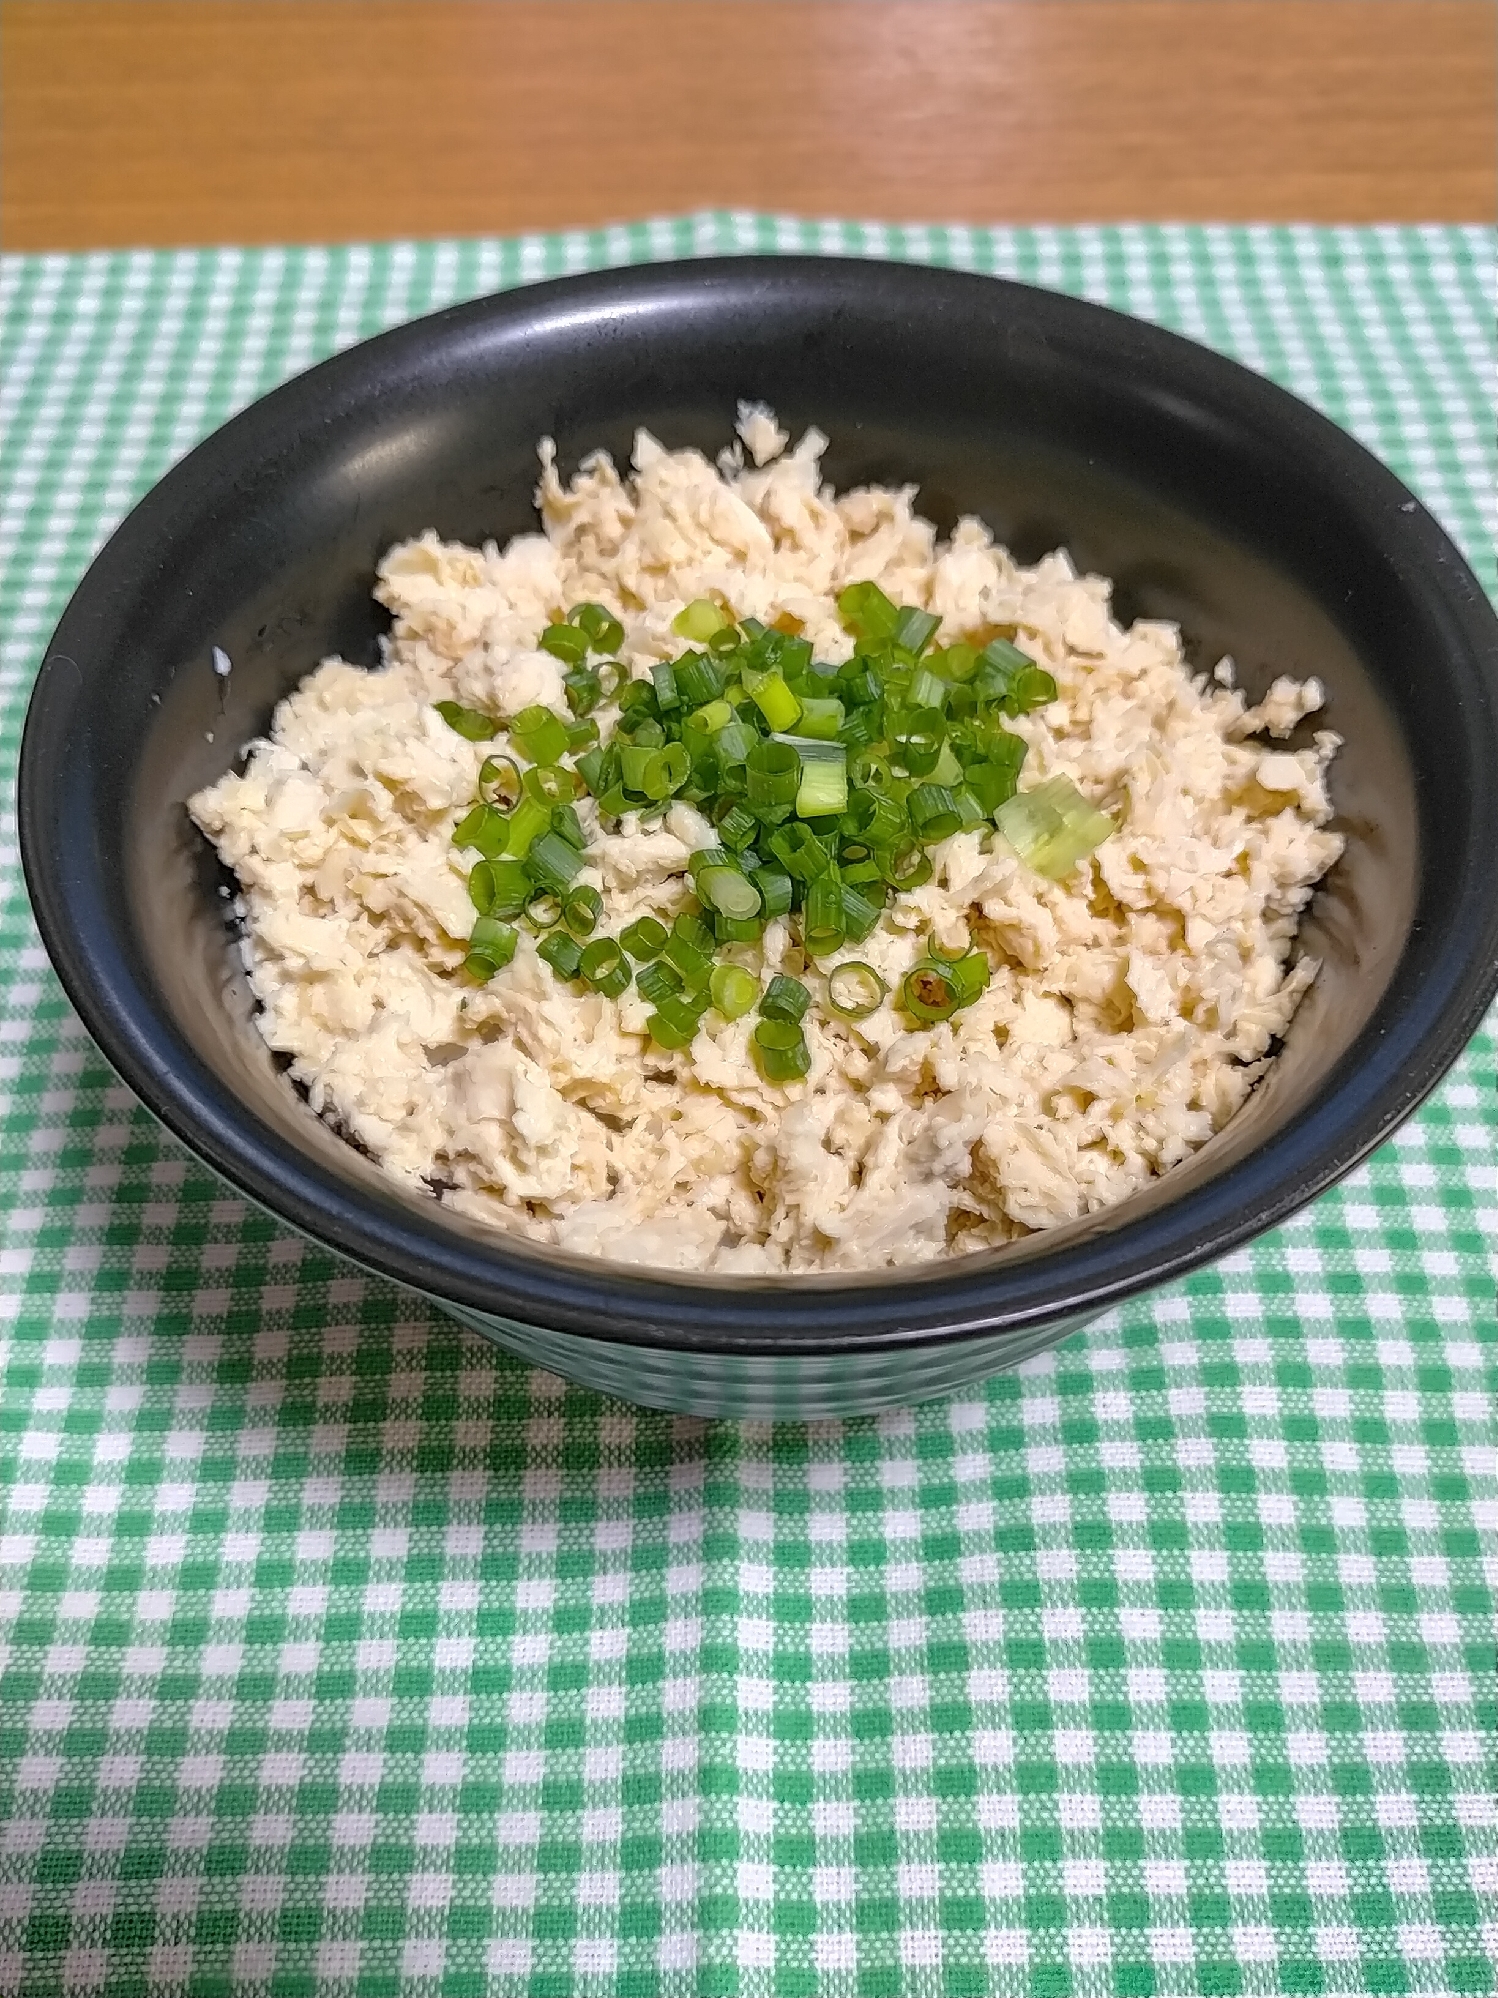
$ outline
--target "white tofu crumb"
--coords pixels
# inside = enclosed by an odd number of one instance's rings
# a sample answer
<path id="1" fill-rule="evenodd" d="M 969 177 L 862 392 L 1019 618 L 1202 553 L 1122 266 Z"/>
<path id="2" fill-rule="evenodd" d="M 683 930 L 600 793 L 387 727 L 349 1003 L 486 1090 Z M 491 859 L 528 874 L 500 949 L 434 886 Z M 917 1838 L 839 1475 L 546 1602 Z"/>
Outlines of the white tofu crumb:
<path id="1" fill-rule="evenodd" d="M 239 880 L 246 957 L 263 1033 L 319 1112 L 415 1190 L 536 1241 L 657 1268 L 781 1273 L 897 1266 L 994 1247 L 1120 1201 L 1189 1156 L 1238 1110 L 1316 970 L 1289 963 L 1299 912 L 1342 849 L 1323 781 L 1338 738 L 1322 730 L 1313 750 L 1267 752 L 1246 735 L 1285 736 L 1325 698 L 1317 680 L 1276 679 L 1260 706 L 1247 710 L 1228 661 L 1193 680 L 1173 625 L 1113 622 L 1106 580 L 1077 575 L 1063 552 L 1021 569 L 976 520 L 962 520 L 946 544 L 914 509 L 914 489 L 832 493 L 821 481 L 822 434 L 791 441 L 768 408 L 740 405 L 736 445 L 717 462 L 638 433 L 631 473 L 596 454 L 565 487 L 543 440 L 539 532 L 478 550 L 423 534 L 388 551 L 374 593 L 395 617 L 379 671 L 327 659 L 277 709 L 269 735 L 188 808 Z M 648 1006 L 633 987 L 615 1001 L 558 982 L 525 934 L 512 964 L 480 988 L 460 973 L 474 914 L 452 830 L 473 800 L 480 763 L 505 741 L 468 742 L 433 707 L 446 699 L 507 719 L 534 702 L 566 712 L 560 666 L 537 644 L 544 627 L 583 599 L 604 603 L 624 624 L 623 660 L 636 676 L 679 649 L 670 622 L 685 603 L 707 595 L 765 623 L 790 615 L 823 660 L 850 656 L 835 597 L 861 579 L 941 617 L 940 643 L 1007 629 L 1057 680 L 1057 701 L 1011 724 L 1029 742 L 1024 787 L 1064 773 L 1119 829 L 1062 882 L 1031 873 L 996 833 L 960 832 L 934 851 L 934 879 L 893 902 L 871 937 L 829 960 L 865 959 L 895 988 L 931 933 L 985 950 L 994 975 L 979 1001 L 934 1029 L 917 1031 L 889 1004 L 854 1028 L 814 1004 L 806 1021 L 811 1074 L 788 1088 L 765 1084 L 748 1052 L 751 1021 L 708 1016 L 691 1052 L 669 1055 L 648 1042 Z M 630 818 L 608 835 L 585 799 L 586 879 L 603 893 L 608 934 L 647 913 L 669 921 L 687 902 L 686 859 L 712 829 L 685 804 L 653 830 Z M 788 927 L 775 922 L 743 961 L 764 971 L 785 963 Z"/>

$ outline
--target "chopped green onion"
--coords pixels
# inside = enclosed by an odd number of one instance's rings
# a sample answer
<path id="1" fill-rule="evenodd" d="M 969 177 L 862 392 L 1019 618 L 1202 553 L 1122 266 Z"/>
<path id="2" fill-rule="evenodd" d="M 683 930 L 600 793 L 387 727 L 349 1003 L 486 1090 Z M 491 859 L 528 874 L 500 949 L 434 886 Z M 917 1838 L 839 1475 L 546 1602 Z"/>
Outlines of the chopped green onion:
<path id="1" fill-rule="evenodd" d="M 618 997 L 630 983 L 631 974 L 618 943 L 611 938 L 600 938 L 586 946 L 581 953 L 579 968 L 582 977 L 596 990 L 609 997 Z"/>
<path id="2" fill-rule="evenodd" d="M 603 686 L 599 675 L 589 668 L 580 666 L 563 675 L 564 693 L 575 716 L 587 717 L 603 698 Z"/>
<path id="3" fill-rule="evenodd" d="M 736 867 L 719 866 L 702 869 L 696 877 L 697 892 L 701 901 L 715 912 L 729 917 L 742 919 L 757 916 L 761 908 L 761 897 L 752 882 Z"/>
<path id="4" fill-rule="evenodd" d="M 847 940 L 859 944 L 876 928 L 883 911 L 883 899 L 887 891 L 881 883 L 878 889 L 878 900 L 870 893 L 865 893 L 862 887 L 851 883 L 845 878 L 842 887 L 842 904 L 844 927 Z"/>
<path id="5" fill-rule="evenodd" d="M 841 946 L 846 936 L 841 885 L 829 875 L 819 877 L 811 883 L 807 891 L 801 927 L 803 945 L 809 955 L 824 956 Z"/>
<path id="6" fill-rule="evenodd" d="M 783 1049 L 795 1046 L 804 1033 L 801 1022 L 772 1017 L 762 1017 L 755 1030 L 755 1038 L 761 1047 L 769 1049 Z"/>
<path id="7" fill-rule="evenodd" d="M 623 686 L 619 694 L 620 720 L 618 726 L 627 733 L 632 733 L 645 721 L 659 721 L 659 707 L 652 679 L 646 677 L 632 679 Z"/>
<path id="8" fill-rule="evenodd" d="M 854 788 L 882 795 L 890 791 L 894 783 L 892 770 L 887 758 L 868 750 L 860 750 L 854 754 L 850 768 L 850 780 Z"/>
<path id="9" fill-rule="evenodd" d="M 734 720 L 734 709 L 725 699 L 711 697 L 705 704 L 699 707 L 689 721 L 704 733 L 714 734 Z M 682 669 L 678 668 L 679 682 L 682 676 Z"/>
<path id="10" fill-rule="evenodd" d="M 551 710 L 539 705 L 532 705 L 521 711 L 510 724 L 511 740 L 530 763 L 555 766 L 568 749 L 567 731 L 563 723 Z"/>
<path id="11" fill-rule="evenodd" d="M 750 1011 L 759 995 L 759 981 L 753 973 L 740 966 L 729 964 L 714 965 L 710 979 L 709 988 L 713 1006 L 728 1020 L 736 1020 Z"/>
<path id="12" fill-rule="evenodd" d="M 714 746 L 720 762 L 725 766 L 743 764 L 757 742 L 763 738 L 743 721 L 737 718 L 717 731 L 714 740 Z"/>
<path id="13" fill-rule="evenodd" d="M 796 736 L 825 741 L 837 741 L 846 714 L 842 702 L 834 698 L 807 697 L 802 699 L 802 714 L 795 727 Z"/>
<path id="14" fill-rule="evenodd" d="M 768 1027 L 774 1027 L 774 1022 L 761 1020 L 751 1037 L 751 1045 L 757 1066 L 764 1080 L 771 1083 L 784 1083 L 800 1079 L 809 1072 L 810 1056 L 804 1036 L 798 1032 L 794 1042 L 784 1047 L 767 1045 L 762 1037 Z"/>
<path id="15" fill-rule="evenodd" d="M 561 765 L 538 765 L 525 771 L 522 781 L 523 794 L 551 807 L 569 802 L 578 795 L 579 785 L 574 771 Z"/>
<path id="16" fill-rule="evenodd" d="M 812 667 L 812 645 L 803 637 L 782 633 L 777 630 L 774 634 L 772 661 L 777 664 L 788 682 L 806 674 Z M 768 636 L 762 643 L 768 644 Z"/>
<path id="17" fill-rule="evenodd" d="M 986 816 L 992 817 L 1002 805 L 1016 794 L 1018 766 L 994 761 L 984 761 L 968 765 L 964 774 L 966 787 L 976 798 Z"/>
<path id="18" fill-rule="evenodd" d="M 795 745 L 777 740 L 760 739 L 755 742 L 746 759 L 747 794 L 751 805 L 794 804 L 801 781 L 802 763 L 800 752 Z"/>
<path id="19" fill-rule="evenodd" d="M 591 935 L 598 923 L 602 912 L 602 897 L 598 890 L 590 885 L 583 884 L 571 888 L 562 901 L 562 920 L 573 934 L 580 937 Z"/>
<path id="20" fill-rule="evenodd" d="M 893 847 L 881 849 L 876 856 L 883 879 L 898 891 L 907 891 L 931 881 L 934 871 L 932 863 L 922 847 L 915 842 L 908 840 Z"/>
<path id="21" fill-rule="evenodd" d="M 690 753 L 682 742 L 671 742 L 661 749 L 650 753 L 650 760 L 646 767 L 642 788 L 647 796 L 655 800 L 662 800 L 675 794 L 687 780 L 691 770 Z M 639 752 L 625 752 L 626 756 Z"/>
<path id="22" fill-rule="evenodd" d="M 978 667 L 978 654 L 974 648 L 961 640 L 932 655 L 927 662 L 931 670 L 953 685 L 962 685 L 972 679 Z"/>
<path id="23" fill-rule="evenodd" d="M 996 637 L 984 646 L 979 655 L 979 664 L 1005 676 L 1005 688 L 1016 673 L 1034 664 L 1033 660 L 1010 641 L 1002 637 Z"/>
<path id="24" fill-rule="evenodd" d="M 838 680 L 846 706 L 851 710 L 876 705 L 882 696 L 881 683 L 866 661 L 856 656 L 839 669 Z"/>
<path id="25" fill-rule="evenodd" d="M 816 836 L 804 824 L 796 823 L 780 827 L 770 837 L 768 843 L 771 853 L 781 862 L 787 873 L 797 880 L 807 883 L 826 871 L 830 864 L 826 850 Z"/>
<path id="26" fill-rule="evenodd" d="M 691 775 L 678 794 L 683 800 L 716 812 L 729 808 L 729 793 L 718 794 L 723 775 L 716 754 L 711 748 L 699 749 L 696 740 L 684 737 L 692 759 Z"/>
<path id="27" fill-rule="evenodd" d="M 587 840 L 575 807 L 568 803 L 553 807 L 551 817 L 551 829 L 581 853 L 586 848 Z"/>
<path id="28" fill-rule="evenodd" d="M 485 759 L 479 771 L 478 788 L 480 802 L 509 811 L 518 803 L 522 790 L 522 777 L 518 766 L 512 758 L 490 756 Z"/>
<path id="29" fill-rule="evenodd" d="M 481 859 L 471 869 L 467 878 L 467 888 L 470 900 L 481 917 L 489 914 L 494 898 L 492 864 Z"/>
<path id="30" fill-rule="evenodd" d="M 791 907 L 793 896 L 791 877 L 777 868 L 765 866 L 750 870 L 748 877 L 760 894 L 763 915 L 766 920 L 787 914 Z"/>
<path id="31" fill-rule="evenodd" d="M 947 967 L 957 993 L 959 1006 L 964 1007 L 972 1003 L 986 989 L 992 972 L 988 959 L 982 951 L 972 949 Z"/>
<path id="32" fill-rule="evenodd" d="M 565 623 L 548 625 L 541 635 L 539 641 L 540 648 L 569 665 L 581 665 L 586 659 L 590 646 L 588 635 L 577 626 Z"/>
<path id="33" fill-rule="evenodd" d="M 700 598 L 686 605 L 672 620 L 672 631 L 693 643 L 706 643 L 718 632 L 729 625 L 730 621 L 718 605 L 706 598 Z"/>
<path id="34" fill-rule="evenodd" d="M 535 886 L 521 861 L 508 858 L 491 863 L 493 894 L 488 914 L 506 919 L 519 916 L 525 911 L 535 895 Z"/>
<path id="35" fill-rule="evenodd" d="M 480 803 L 472 808 L 453 831 L 453 844 L 460 848 L 474 848 L 487 860 L 496 859 L 514 841 L 514 818 L 508 818 L 493 805 Z"/>
<path id="36" fill-rule="evenodd" d="M 678 936 L 694 948 L 707 952 L 711 951 L 712 939 L 710 927 L 699 915 L 684 912 L 675 918 L 672 927 L 672 934 Z"/>
<path id="37" fill-rule="evenodd" d="M 539 935 L 553 928 L 561 921 L 562 909 L 560 898 L 549 888 L 533 886 L 523 913 L 523 920 L 533 934 Z"/>
<path id="38" fill-rule="evenodd" d="M 705 984 L 699 989 L 689 988 L 662 1001 L 657 1009 L 673 1026 L 696 1033 L 710 1005 L 710 995 Z"/>
<path id="39" fill-rule="evenodd" d="M 850 752 L 868 749 L 881 738 L 884 725 L 880 704 L 873 704 L 854 709 L 839 726 L 836 739 Z"/>
<path id="40" fill-rule="evenodd" d="M 795 812 L 799 819 L 818 818 L 839 814 L 847 807 L 848 793 L 846 751 L 836 742 L 805 742 L 800 746 L 801 780 L 795 799 Z"/>
<path id="41" fill-rule="evenodd" d="M 615 653 L 623 643 L 625 635 L 622 625 L 605 607 L 595 602 L 585 602 L 572 607 L 568 614 L 568 622 L 580 628 L 588 639 L 592 649 L 602 653 Z"/>
<path id="42" fill-rule="evenodd" d="M 596 797 L 600 792 L 602 776 L 606 765 L 605 753 L 600 747 L 594 747 L 577 758 L 574 767 L 590 794 Z"/>
<path id="43" fill-rule="evenodd" d="M 473 925 L 463 969 L 467 975 L 480 983 L 486 983 L 496 971 L 508 965 L 514 957 L 518 943 L 518 933 L 509 925 L 490 917 L 481 916 Z"/>
<path id="44" fill-rule="evenodd" d="M 645 916 L 631 923 L 621 934 L 620 940 L 624 948 L 636 960 L 645 961 L 658 957 L 667 939 L 668 931 L 656 918 Z"/>
<path id="45" fill-rule="evenodd" d="M 950 1017 L 960 1004 L 957 988 L 949 967 L 926 961 L 917 965 L 905 976 L 900 989 L 900 1000 L 906 1011 L 923 1023 L 937 1023 Z"/>
<path id="46" fill-rule="evenodd" d="M 945 717 L 935 708 L 914 708 L 905 711 L 894 727 L 892 745 L 895 757 L 913 776 L 927 776 L 933 772 L 943 747 L 946 728 Z"/>
<path id="47" fill-rule="evenodd" d="M 891 798 L 873 791 L 861 790 L 851 794 L 848 817 L 851 822 L 851 830 L 871 848 L 890 844 L 903 837 L 907 830 L 906 814 Z"/>
<path id="48" fill-rule="evenodd" d="M 651 675 L 659 708 L 664 711 L 681 705 L 682 696 L 678 689 L 675 669 L 670 661 L 658 660 L 651 663 Z"/>
<path id="49" fill-rule="evenodd" d="M 900 613 L 887 595 L 873 582 L 860 582 L 844 587 L 837 599 L 838 611 L 845 628 L 859 640 L 879 640 L 892 638 Z"/>
<path id="50" fill-rule="evenodd" d="M 827 995 L 829 1007 L 842 1018 L 855 1021 L 867 1018 L 881 1006 L 890 988 L 871 966 L 860 961 L 851 961 L 836 966 L 828 976 Z"/>
<path id="51" fill-rule="evenodd" d="M 701 949 L 689 940 L 675 927 L 664 945 L 662 956 L 680 972 L 685 983 L 690 985 L 706 980 L 711 962 L 710 948 L 713 940 L 708 932 L 709 949 Z"/>
<path id="52" fill-rule="evenodd" d="M 791 691 L 778 669 L 761 675 L 751 686 L 746 679 L 746 687 L 750 697 L 772 730 L 784 733 L 799 721 L 802 711 L 801 703 Z"/>
<path id="53" fill-rule="evenodd" d="M 736 801 L 718 822 L 719 835 L 727 846 L 737 851 L 746 847 L 753 841 L 758 829 L 758 822 L 753 813 L 745 806 Z"/>
<path id="54" fill-rule="evenodd" d="M 949 696 L 950 690 L 946 683 L 927 667 L 919 667 L 912 676 L 907 696 L 908 705 L 913 709 L 933 709 L 939 713 L 944 712 Z"/>
<path id="55" fill-rule="evenodd" d="M 467 740 L 475 742 L 490 739 L 499 732 L 499 722 L 482 712 L 452 701 L 441 701 L 434 704 L 437 712 L 451 729 Z"/>
<path id="56" fill-rule="evenodd" d="M 952 792 L 954 804 L 960 815 L 961 829 L 967 830 L 988 824 L 989 815 L 976 795 L 967 785 L 961 785 Z"/>
<path id="57" fill-rule="evenodd" d="M 662 999 L 647 1023 L 649 1034 L 661 1046 L 669 1050 L 683 1049 L 690 1045 L 700 1027 L 700 1016 L 695 1008 L 679 996 L 669 996 Z"/>
<path id="58" fill-rule="evenodd" d="M 683 982 L 680 976 L 673 967 L 663 961 L 658 960 L 644 965 L 636 974 L 636 984 L 642 996 L 653 1005 L 658 1005 L 666 998 L 681 991 Z"/>
<path id="59" fill-rule="evenodd" d="M 559 978 L 570 981 L 578 975 L 582 954 L 581 946 L 564 931 L 556 930 L 543 939 L 537 947 L 537 954 L 548 963 Z"/>
<path id="60" fill-rule="evenodd" d="M 1069 777 L 1060 774 L 1029 791 L 1018 793 L 999 807 L 994 817 L 998 828 L 1022 860 L 1035 871 L 1050 879 L 1061 879 L 1117 829 L 1114 820 L 1096 809 L 1086 800 Z"/>
<path id="61" fill-rule="evenodd" d="M 890 634 L 891 642 L 897 647 L 919 657 L 936 633 L 941 621 L 938 615 L 912 607 L 907 607 L 899 610 L 894 626 Z"/>
<path id="62" fill-rule="evenodd" d="M 1014 676 L 1005 704 L 1016 714 L 1025 714 L 1056 700 L 1058 693 L 1056 681 L 1048 671 L 1031 663 Z"/>
<path id="63" fill-rule="evenodd" d="M 525 866 L 534 881 L 559 896 L 564 894 L 583 863 L 581 853 L 557 833 L 548 830 L 533 842 L 526 857 Z"/>
<path id="64" fill-rule="evenodd" d="M 771 980 L 760 1003 L 760 1012 L 765 1018 L 798 1022 L 804 1017 L 811 1000 L 811 992 L 799 980 L 777 973 Z"/>
<path id="65" fill-rule="evenodd" d="M 700 712 L 706 703 L 716 706 L 725 683 L 722 671 L 712 659 L 700 654 L 689 654 L 676 662 L 674 668 L 674 683 L 680 699 Z"/>
<path id="66" fill-rule="evenodd" d="M 961 828 L 961 816 L 948 789 L 936 784 L 923 784 L 913 791 L 907 801 L 907 812 L 917 838 L 924 842 L 937 843 Z"/>
<path id="67" fill-rule="evenodd" d="M 512 926 L 489 915 L 482 915 L 475 922 L 468 941 L 469 954 L 486 957 L 495 968 L 503 968 L 513 959 L 518 943 L 518 933 Z"/>
<path id="68" fill-rule="evenodd" d="M 894 603 L 876 583 L 847 586 L 837 604 L 857 649 L 841 667 L 817 662 L 807 638 L 733 615 L 708 597 L 685 606 L 672 623 L 687 647 L 634 680 L 616 657 L 626 638 L 621 621 L 600 604 L 579 604 L 540 643 L 562 662 L 571 721 L 536 703 L 507 725 L 524 773 L 510 757 L 485 757 L 475 806 L 458 821 L 453 843 L 477 855 L 466 882 L 478 923 L 464 963 L 480 982 L 493 973 L 482 938 L 514 954 L 513 916 L 545 935 L 540 950 L 556 971 L 615 998 L 629 986 L 633 959 L 658 1045 L 686 1049 L 708 1004 L 734 1019 L 754 1006 L 759 980 L 746 966 L 714 959 L 722 946 L 758 943 L 769 921 L 794 916 L 797 966 L 872 935 L 893 892 L 911 892 L 933 878 L 932 848 L 955 832 L 995 822 L 1029 865 L 1058 879 L 1115 828 L 1064 778 L 1016 793 L 1027 744 L 999 721 L 1057 698 L 1054 677 L 1007 638 L 936 648 L 937 613 Z M 697 901 L 668 928 L 654 917 L 637 918 L 617 939 L 596 934 L 606 912 L 600 890 L 575 883 L 587 837 L 573 801 L 585 787 L 606 823 L 636 813 L 645 826 L 659 822 L 675 796 L 693 804 L 714 826 L 713 842 L 691 853 L 687 868 Z M 794 1080 L 810 1071 L 802 1025 L 811 995 L 799 979 L 778 973 L 760 1000 L 753 1054 L 767 1080 Z M 900 983 L 899 1002 L 917 1019 L 934 1024 L 980 996 L 991 976 L 984 952 L 969 948 L 949 959 L 935 947 Z M 873 967 L 855 960 L 830 972 L 827 1010 L 848 1019 L 867 1017 L 889 994 Z M 438 709 L 459 732 L 483 741 L 504 724 L 447 702 Z M 590 711 L 617 701 L 619 719 L 605 742 Z"/>

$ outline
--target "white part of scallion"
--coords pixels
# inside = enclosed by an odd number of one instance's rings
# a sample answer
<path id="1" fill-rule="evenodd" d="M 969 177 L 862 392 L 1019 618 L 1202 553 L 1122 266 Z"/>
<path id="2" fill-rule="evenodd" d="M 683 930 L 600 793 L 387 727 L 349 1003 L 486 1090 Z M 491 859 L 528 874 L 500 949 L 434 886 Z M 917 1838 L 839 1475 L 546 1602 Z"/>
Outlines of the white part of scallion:
<path id="1" fill-rule="evenodd" d="M 1063 878 L 1117 829 L 1114 820 L 1091 805 L 1068 776 L 1058 775 L 1031 790 L 1018 793 L 999 806 L 994 823 L 1022 860 L 1036 872 L 1054 881 Z"/>

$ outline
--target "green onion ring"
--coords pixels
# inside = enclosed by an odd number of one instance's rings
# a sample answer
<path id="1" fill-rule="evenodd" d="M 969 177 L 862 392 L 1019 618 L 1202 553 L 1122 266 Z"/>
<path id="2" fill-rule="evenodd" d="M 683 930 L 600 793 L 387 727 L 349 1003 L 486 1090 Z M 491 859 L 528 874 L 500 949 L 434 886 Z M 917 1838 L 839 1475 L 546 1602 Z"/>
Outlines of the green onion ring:
<path id="1" fill-rule="evenodd" d="M 867 1018 L 879 1008 L 888 994 L 888 985 L 872 967 L 863 961 L 849 961 L 835 967 L 828 976 L 827 1001 L 830 1009 L 844 1019 L 855 1021 Z"/>

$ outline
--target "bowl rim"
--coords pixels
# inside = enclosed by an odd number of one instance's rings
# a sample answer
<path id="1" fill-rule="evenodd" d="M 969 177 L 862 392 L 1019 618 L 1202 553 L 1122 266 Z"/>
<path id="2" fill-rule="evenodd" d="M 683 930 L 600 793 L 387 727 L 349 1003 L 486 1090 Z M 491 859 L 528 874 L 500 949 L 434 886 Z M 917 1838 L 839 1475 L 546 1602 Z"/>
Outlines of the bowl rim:
<path id="1" fill-rule="evenodd" d="M 66 880 L 46 833 L 40 767 L 69 724 L 85 635 L 150 562 L 158 533 L 186 502 L 232 485 L 234 464 L 294 438 L 313 414 L 359 390 L 497 325 L 563 323 L 628 305 L 669 315 L 704 285 L 821 283 L 854 301 L 871 288 L 905 288 L 919 305 L 983 292 L 995 315 L 1021 308 L 1074 344 L 1127 342 L 1131 362 L 1160 370 L 1319 458 L 1323 476 L 1354 492 L 1379 529 L 1406 591 L 1419 590 L 1458 633 L 1498 739 L 1498 617 L 1453 541 L 1396 475 L 1352 436 L 1285 389 L 1197 342 L 1087 300 L 988 275 L 859 257 L 750 255 L 634 265 L 558 278 L 451 305 L 361 341 L 268 391 L 198 443 L 138 501 L 95 556 L 58 623 L 29 702 L 20 754 L 17 815 L 24 873 L 41 937 L 68 997 L 111 1066 L 175 1138 L 243 1194 L 282 1221 L 379 1275 L 470 1312 L 601 1341 L 707 1356 L 809 1356 L 931 1345 L 1076 1323 L 1224 1256 L 1295 1212 L 1361 1163 L 1422 1103 L 1460 1055 L 1498 990 L 1498 883 L 1474 903 L 1464 951 L 1447 938 L 1416 1030 L 1381 1040 L 1378 1007 L 1296 1121 L 1212 1179 L 1051 1255 L 959 1257 L 893 1270 L 784 1276 L 667 1272 L 557 1252 L 495 1230 L 472 1236 L 427 1204 L 342 1181 L 255 1117 L 172 1032 L 144 990 L 70 921 Z M 1498 822 L 1498 763 L 1483 807 Z"/>

